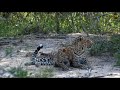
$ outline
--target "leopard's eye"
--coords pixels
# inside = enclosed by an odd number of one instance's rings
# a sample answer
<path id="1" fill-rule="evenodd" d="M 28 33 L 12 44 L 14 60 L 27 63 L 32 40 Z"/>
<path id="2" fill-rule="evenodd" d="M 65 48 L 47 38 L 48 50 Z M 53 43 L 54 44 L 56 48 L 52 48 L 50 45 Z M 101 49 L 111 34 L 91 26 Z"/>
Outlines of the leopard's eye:
<path id="1" fill-rule="evenodd" d="M 82 46 L 82 51 L 84 49 Z"/>
<path id="2" fill-rule="evenodd" d="M 82 37 L 81 36 L 80 41 L 82 41 Z"/>
<path id="3" fill-rule="evenodd" d="M 64 52 L 67 50 L 63 49 L 63 53 Z"/>

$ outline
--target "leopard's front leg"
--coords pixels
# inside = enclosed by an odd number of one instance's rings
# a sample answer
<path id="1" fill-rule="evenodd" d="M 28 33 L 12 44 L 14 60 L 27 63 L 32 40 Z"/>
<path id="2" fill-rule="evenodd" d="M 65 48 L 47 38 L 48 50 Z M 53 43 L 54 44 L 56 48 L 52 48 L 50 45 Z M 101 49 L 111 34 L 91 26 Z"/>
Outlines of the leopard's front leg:
<path id="1" fill-rule="evenodd" d="M 64 53 L 66 52 L 62 52 L 61 48 L 59 51 L 58 49 L 58 52 L 54 54 L 54 56 L 53 60 L 55 63 L 55 68 L 56 66 L 62 68 L 62 70 L 69 70 L 70 64 L 68 56 Z"/>
<path id="2" fill-rule="evenodd" d="M 82 68 L 82 64 L 81 64 L 77 61 L 73 61 L 71 64 L 72 67 L 78 68 Z"/>
<path id="3" fill-rule="evenodd" d="M 54 58 L 55 62 L 55 66 L 63 68 L 61 69 L 63 70 L 69 70 L 70 64 L 69 60 L 67 59 L 69 58 L 63 57 L 57 57 L 59 58 Z"/>
<path id="4" fill-rule="evenodd" d="M 83 58 L 79 56 L 75 55 L 74 56 L 74 57 L 71 63 L 71 67 L 72 66 L 76 68 L 80 68 L 83 69 L 86 65 L 87 67 L 87 59 L 85 57 Z"/>
<path id="5" fill-rule="evenodd" d="M 62 68 L 62 70 L 67 71 L 65 70 L 69 70 L 69 68 L 70 65 L 69 61 L 62 61 L 60 62 L 56 62 L 55 65 Z"/>

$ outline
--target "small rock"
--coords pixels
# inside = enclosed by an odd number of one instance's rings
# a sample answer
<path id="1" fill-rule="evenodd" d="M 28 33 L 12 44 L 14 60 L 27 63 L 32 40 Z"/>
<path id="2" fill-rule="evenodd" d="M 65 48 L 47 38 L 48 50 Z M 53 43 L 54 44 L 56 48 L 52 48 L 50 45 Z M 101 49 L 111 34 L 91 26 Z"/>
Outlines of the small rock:
<path id="1" fill-rule="evenodd" d="M 7 72 L 3 74 L 2 77 L 3 78 L 13 78 L 14 77 L 11 73 Z"/>
<path id="2" fill-rule="evenodd" d="M 4 72 L 4 70 L 0 70 L 0 74 L 1 76 Z"/>

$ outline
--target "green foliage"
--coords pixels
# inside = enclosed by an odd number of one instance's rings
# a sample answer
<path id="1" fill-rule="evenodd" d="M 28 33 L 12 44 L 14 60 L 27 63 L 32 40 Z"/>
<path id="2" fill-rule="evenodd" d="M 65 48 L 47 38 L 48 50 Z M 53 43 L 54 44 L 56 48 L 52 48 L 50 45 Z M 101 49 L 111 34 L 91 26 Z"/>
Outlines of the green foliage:
<path id="1" fill-rule="evenodd" d="M 100 54 L 108 52 L 112 55 L 113 55 L 119 51 L 120 49 L 120 35 L 112 35 L 109 41 L 107 40 L 95 42 L 92 46 L 90 50 L 90 54 L 93 55 L 102 55 Z"/>
<path id="2" fill-rule="evenodd" d="M 92 56 L 101 55 L 101 54 L 106 52 L 109 51 L 110 47 L 110 42 L 106 41 L 97 41 L 99 42 L 95 42 L 92 46 L 90 50 L 91 57 Z"/>
<path id="3" fill-rule="evenodd" d="M 116 34 L 111 37 L 111 41 L 113 44 L 112 48 L 113 47 L 111 50 L 114 52 L 114 56 L 117 60 L 116 65 L 119 66 L 120 66 L 120 35 L 118 34 L 119 35 Z"/>
<path id="4" fill-rule="evenodd" d="M 101 41 L 94 43 L 90 50 L 90 54 L 93 56 L 100 55 L 102 55 L 102 53 L 108 52 L 112 55 L 117 59 L 116 65 L 114 66 L 120 66 L 120 35 L 112 35 L 109 41 Z"/>
<path id="5" fill-rule="evenodd" d="M 118 33 L 120 32 L 119 28 L 120 24 L 119 22 L 120 20 L 119 13 L 109 12 L 96 12 L 98 13 L 92 12 L 85 12 L 87 13 L 81 12 L 53 12 L 49 13 L 45 12 L 8 12 L 10 13 L 5 12 L 1 12 L 0 15 L 0 36 L 10 37 L 11 36 L 17 36 L 26 34 L 37 33 L 43 33 L 47 34 L 48 33 L 69 33 L 76 32 L 74 33 L 80 32 L 83 30 L 83 26 L 88 33 L 101 34 L 107 32 Z"/>
<path id="6" fill-rule="evenodd" d="M 90 55 L 92 56 L 95 55 L 93 56 L 97 55 L 100 55 L 101 54 L 100 50 L 101 52 L 101 44 L 97 44 L 97 43 L 93 45 L 92 46 L 90 50 Z"/>
<path id="7" fill-rule="evenodd" d="M 16 77 L 19 78 L 26 78 L 28 74 L 29 73 L 25 70 L 22 70 L 24 69 L 20 67 L 14 68 L 16 67 L 12 68 L 8 71 L 11 73 Z"/>
<path id="8" fill-rule="evenodd" d="M 39 72 L 35 75 L 35 78 L 51 78 L 53 75 L 53 70 L 54 72 L 53 68 L 41 68 Z"/>
<path id="9" fill-rule="evenodd" d="M 120 66 L 120 50 L 114 54 L 114 57 L 117 59 L 116 66 Z"/>
<path id="10" fill-rule="evenodd" d="M 111 50 L 114 52 L 116 52 L 120 50 L 120 35 L 114 34 L 116 35 L 112 35 L 110 41 L 112 42 L 112 46 Z"/>
<path id="11" fill-rule="evenodd" d="M 6 47 L 5 51 L 5 55 L 8 56 L 8 55 L 12 56 L 13 48 L 11 47 Z"/>

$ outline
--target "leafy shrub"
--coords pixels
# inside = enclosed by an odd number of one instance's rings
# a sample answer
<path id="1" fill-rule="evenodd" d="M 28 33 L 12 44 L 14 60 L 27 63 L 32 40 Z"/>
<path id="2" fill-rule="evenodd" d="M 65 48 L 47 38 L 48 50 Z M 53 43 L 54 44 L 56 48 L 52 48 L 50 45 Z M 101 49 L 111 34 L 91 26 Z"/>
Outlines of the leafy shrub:
<path id="1" fill-rule="evenodd" d="M 11 73 L 16 77 L 19 78 L 23 78 L 27 77 L 28 73 L 26 70 L 22 70 L 24 69 L 20 67 L 14 68 L 16 67 L 12 68 L 8 71 Z"/>
<path id="2" fill-rule="evenodd" d="M 116 66 L 120 66 L 120 50 L 114 54 L 114 57 L 117 59 Z"/>
<path id="3" fill-rule="evenodd" d="M 118 52 L 120 49 L 120 35 L 112 35 L 110 40 L 112 44 L 111 51 L 113 51 L 113 53 Z"/>
<path id="4" fill-rule="evenodd" d="M 92 46 L 90 50 L 91 57 L 92 56 L 101 55 L 103 53 L 107 52 L 109 49 L 110 48 L 108 44 L 110 42 L 104 41 L 98 41 L 100 42 L 95 42 Z"/>
<path id="5" fill-rule="evenodd" d="M 49 78 L 53 76 L 53 68 L 41 68 L 39 72 L 39 74 L 38 72 L 35 76 L 35 78 Z"/>
<path id="6" fill-rule="evenodd" d="M 90 53 L 92 56 L 95 55 L 93 56 L 97 55 L 101 55 L 103 53 L 108 52 L 112 55 L 114 55 L 114 53 L 118 52 L 120 49 L 120 35 L 112 35 L 109 41 L 105 40 L 101 41 L 98 41 L 94 43 L 90 50 Z"/>
<path id="7" fill-rule="evenodd" d="M 91 57 L 92 56 L 101 54 L 100 53 L 100 46 L 101 48 L 100 44 L 95 44 L 91 47 L 90 52 Z"/>
<path id="8" fill-rule="evenodd" d="M 12 56 L 13 48 L 11 47 L 7 47 L 5 50 L 5 55 L 8 56 L 8 55 Z"/>
<path id="9" fill-rule="evenodd" d="M 119 34 L 115 34 L 111 36 L 110 40 L 115 44 L 119 44 L 120 42 L 120 35 Z"/>

